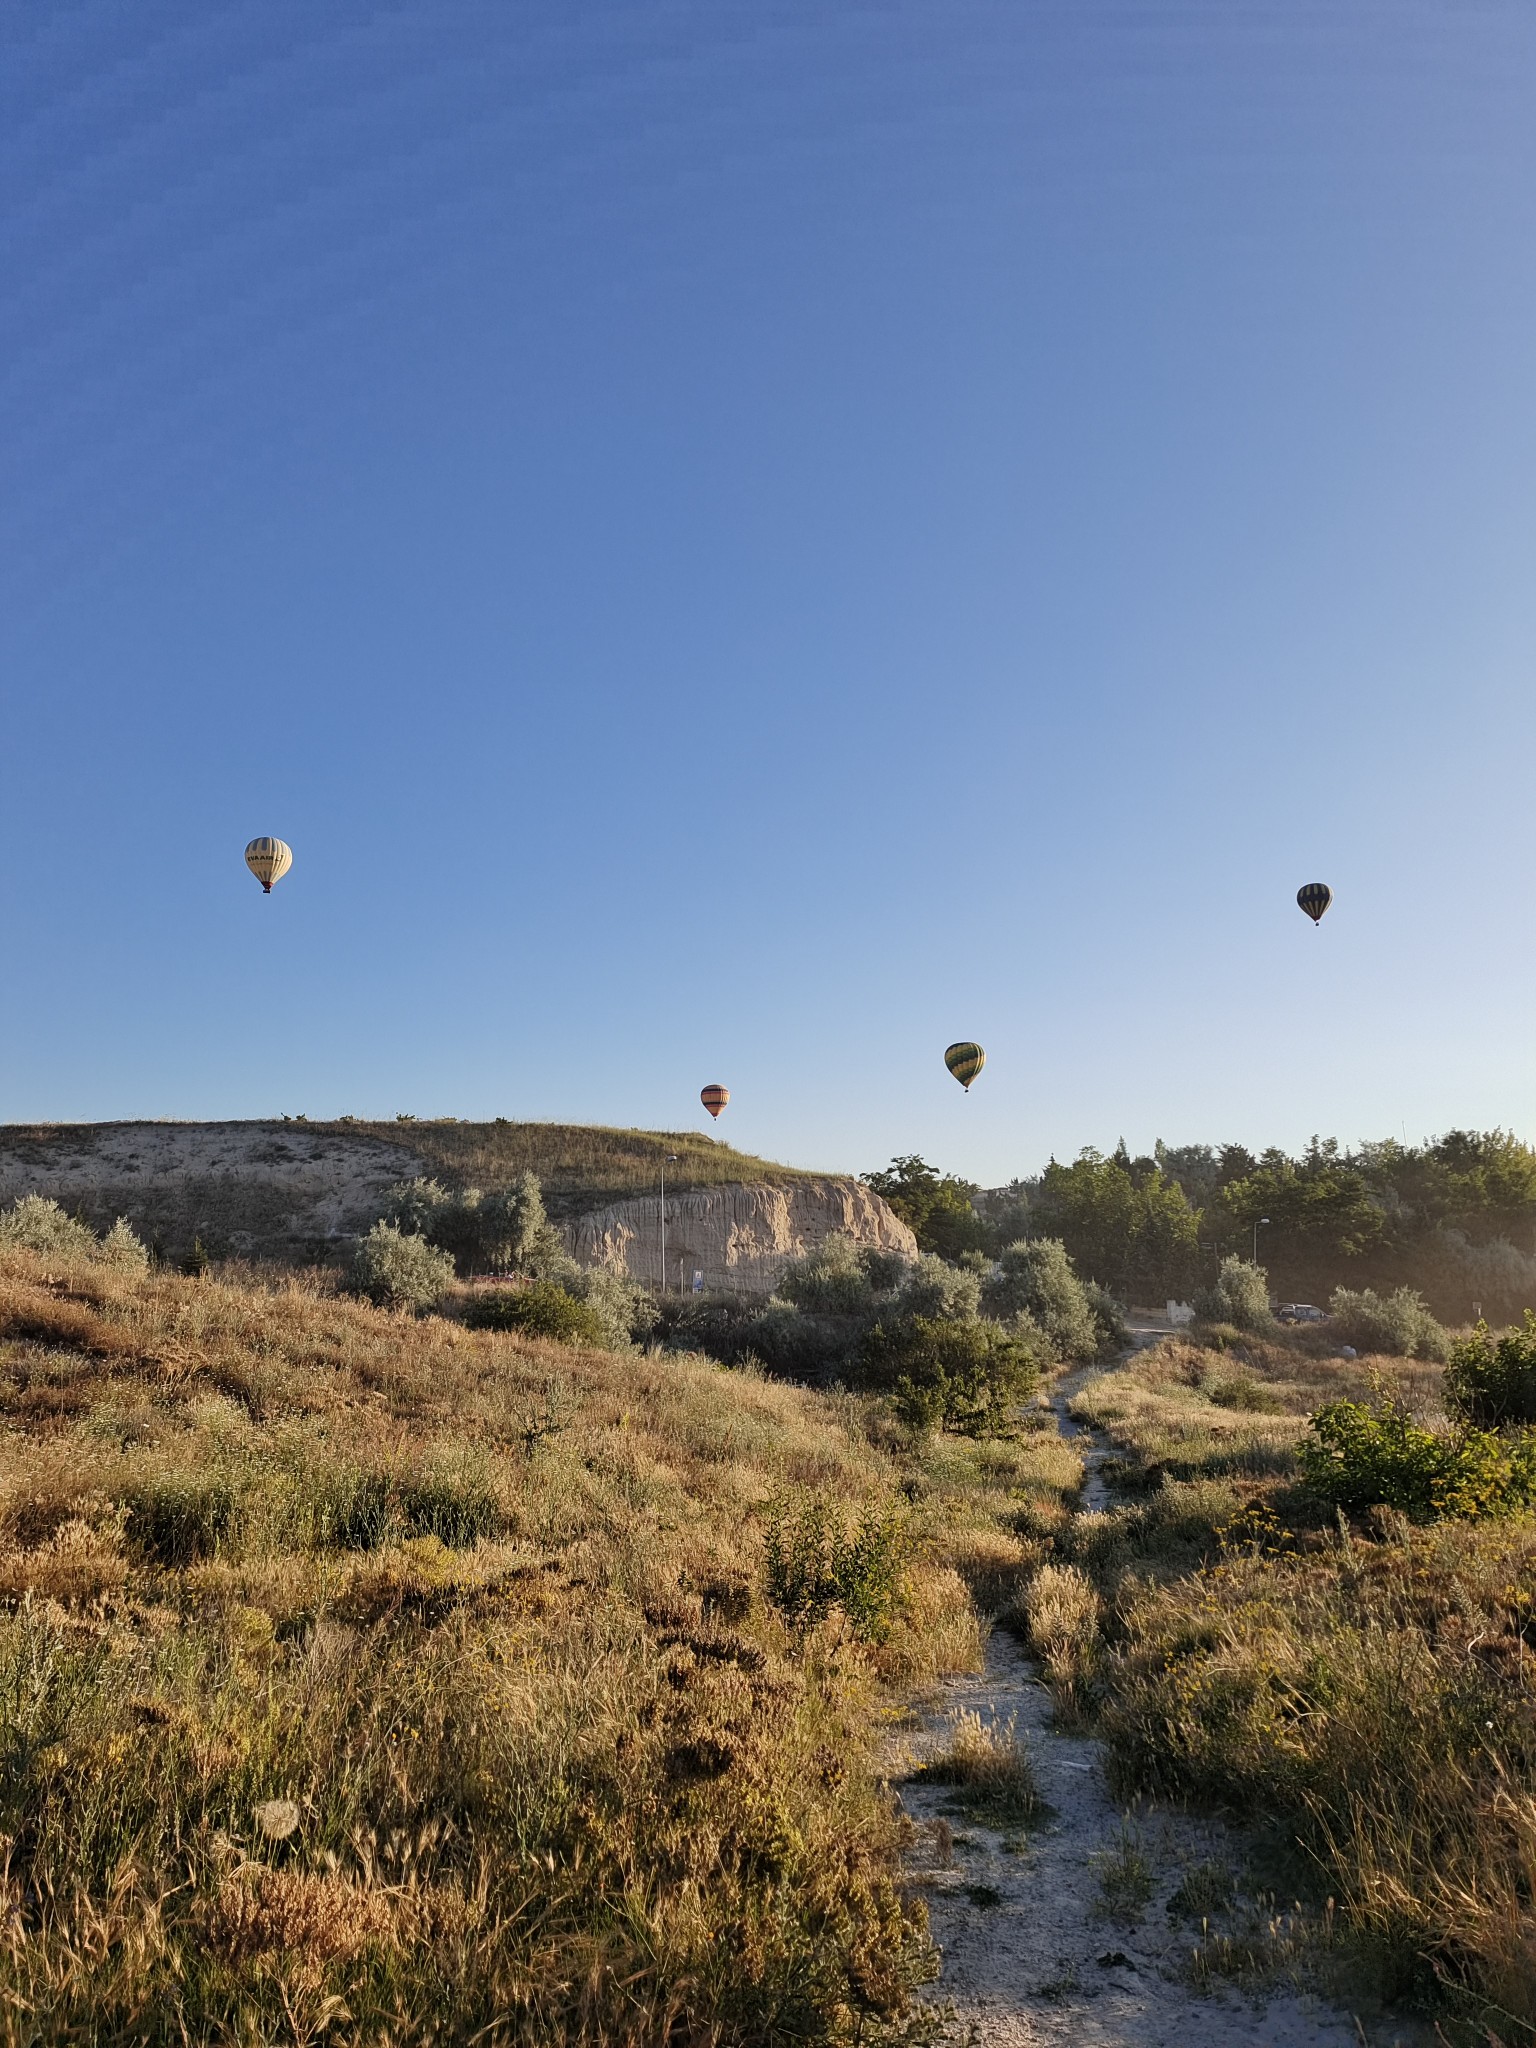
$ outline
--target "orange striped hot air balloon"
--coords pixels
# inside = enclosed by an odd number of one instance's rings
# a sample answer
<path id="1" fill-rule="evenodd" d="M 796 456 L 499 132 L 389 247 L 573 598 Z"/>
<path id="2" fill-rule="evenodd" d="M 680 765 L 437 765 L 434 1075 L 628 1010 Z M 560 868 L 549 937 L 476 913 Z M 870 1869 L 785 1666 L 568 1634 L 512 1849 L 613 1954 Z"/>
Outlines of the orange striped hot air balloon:
<path id="1" fill-rule="evenodd" d="M 719 1084 L 711 1084 L 702 1089 L 700 1098 L 703 1105 L 709 1112 L 712 1118 L 716 1119 L 729 1102 L 730 1094 L 727 1088 Z"/>

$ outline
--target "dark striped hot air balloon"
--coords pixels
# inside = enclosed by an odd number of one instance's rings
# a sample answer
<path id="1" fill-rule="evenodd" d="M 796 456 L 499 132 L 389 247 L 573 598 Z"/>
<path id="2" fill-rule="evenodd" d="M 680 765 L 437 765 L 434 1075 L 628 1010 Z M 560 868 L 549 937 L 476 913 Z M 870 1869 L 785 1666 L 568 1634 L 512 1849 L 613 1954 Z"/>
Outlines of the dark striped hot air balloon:
<path id="1" fill-rule="evenodd" d="M 273 884 L 284 876 L 292 866 L 293 855 L 290 847 L 280 839 L 272 837 L 258 837 L 250 842 L 245 851 L 245 863 L 261 883 L 265 894 L 270 894 Z"/>
<path id="2" fill-rule="evenodd" d="M 700 1100 L 713 1119 L 717 1119 L 722 1110 L 728 1105 L 730 1098 L 729 1090 L 721 1084 L 710 1084 L 701 1091 Z"/>
<path id="3" fill-rule="evenodd" d="M 1303 886 L 1297 893 L 1297 903 L 1303 911 L 1316 925 L 1332 902 L 1332 891 L 1328 886 L 1319 882 L 1314 882 Z"/>
<path id="4" fill-rule="evenodd" d="M 944 1060 L 947 1068 L 966 1091 L 985 1065 L 985 1052 L 979 1044 L 972 1042 L 958 1042 L 945 1049 Z"/>

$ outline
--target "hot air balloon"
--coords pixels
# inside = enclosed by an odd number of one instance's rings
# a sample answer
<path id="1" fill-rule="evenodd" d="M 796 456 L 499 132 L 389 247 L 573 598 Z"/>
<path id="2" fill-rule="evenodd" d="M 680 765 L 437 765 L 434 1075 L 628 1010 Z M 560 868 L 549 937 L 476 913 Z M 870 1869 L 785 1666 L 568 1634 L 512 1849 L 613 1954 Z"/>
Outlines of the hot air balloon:
<path id="1" fill-rule="evenodd" d="M 258 837 L 250 842 L 245 851 L 246 864 L 261 883 L 265 894 L 270 894 L 273 884 L 284 876 L 292 866 L 293 857 L 291 848 L 282 840 L 271 837 Z"/>
<path id="2" fill-rule="evenodd" d="M 944 1056 L 945 1063 L 950 1072 L 966 1091 L 985 1065 L 985 1053 L 981 1046 L 973 1042 L 957 1042 L 946 1049 Z"/>
<path id="3" fill-rule="evenodd" d="M 1300 908 L 1313 920 L 1314 924 L 1318 923 L 1332 901 L 1332 890 L 1326 885 L 1315 881 L 1303 886 L 1298 892 L 1296 899 Z"/>
<path id="4" fill-rule="evenodd" d="M 728 1105 L 730 1098 L 729 1089 L 719 1084 L 710 1084 L 701 1091 L 700 1100 L 713 1119 L 717 1119 L 722 1110 Z"/>

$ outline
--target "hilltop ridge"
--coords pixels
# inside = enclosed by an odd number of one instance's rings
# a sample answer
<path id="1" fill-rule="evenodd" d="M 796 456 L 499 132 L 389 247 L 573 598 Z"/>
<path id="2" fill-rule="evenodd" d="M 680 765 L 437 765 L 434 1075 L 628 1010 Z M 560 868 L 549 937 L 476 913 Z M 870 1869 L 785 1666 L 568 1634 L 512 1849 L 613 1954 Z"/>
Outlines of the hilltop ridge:
<path id="1" fill-rule="evenodd" d="M 819 1175 L 745 1154 L 706 1134 L 546 1123 L 287 1119 L 198 1123 L 166 1121 L 0 1127 L 0 1204 L 31 1192 L 53 1197 L 100 1229 L 122 1214 L 158 1253 L 174 1260 L 199 1243 L 213 1256 L 244 1256 L 299 1264 L 333 1262 L 379 1216 L 391 1185 L 426 1174 L 451 1187 L 497 1190 L 532 1170 L 540 1180 L 549 1214 L 584 1259 L 626 1265 L 638 1278 L 659 1279 L 659 1258 L 638 1208 L 653 1209 L 664 1163 L 668 1201 L 685 1205 L 687 1228 L 672 1250 L 716 1283 L 765 1292 L 785 1260 L 839 1229 L 865 1241 L 915 1252 L 909 1232 L 879 1198 L 849 1176 Z M 586 1219 L 600 1216 L 604 1228 L 584 1231 Z"/>

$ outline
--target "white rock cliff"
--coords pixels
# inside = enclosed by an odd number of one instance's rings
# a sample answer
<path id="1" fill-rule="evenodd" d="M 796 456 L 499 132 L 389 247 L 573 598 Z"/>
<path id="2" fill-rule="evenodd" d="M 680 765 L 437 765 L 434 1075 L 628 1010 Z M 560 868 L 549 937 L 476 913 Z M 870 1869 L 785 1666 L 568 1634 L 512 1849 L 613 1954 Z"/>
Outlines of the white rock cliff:
<path id="1" fill-rule="evenodd" d="M 917 1258 L 915 1236 L 880 1197 L 855 1180 L 824 1178 L 773 1184 L 736 1184 L 666 1195 L 666 1285 L 689 1292 L 698 1273 L 703 1289 L 765 1295 L 772 1291 L 788 1262 L 814 1249 L 834 1233 L 845 1233 L 860 1244 Z M 654 1286 L 661 1278 L 661 1204 L 658 1196 L 627 1200 L 570 1220 L 563 1227 L 568 1248 L 583 1265 L 607 1266 Z"/>

